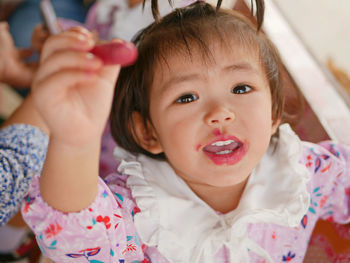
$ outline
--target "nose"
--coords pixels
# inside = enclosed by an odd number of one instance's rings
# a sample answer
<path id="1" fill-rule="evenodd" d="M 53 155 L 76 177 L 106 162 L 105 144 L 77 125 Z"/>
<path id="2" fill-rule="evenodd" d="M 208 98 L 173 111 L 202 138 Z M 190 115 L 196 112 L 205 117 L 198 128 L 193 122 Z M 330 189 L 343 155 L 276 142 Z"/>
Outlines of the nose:
<path id="1" fill-rule="evenodd" d="M 206 115 L 204 119 L 205 123 L 210 126 L 218 126 L 227 124 L 235 120 L 235 115 L 233 111 L 225 107 L 221 106 L 216 106 L 216 107 L 209 111 Z"/>

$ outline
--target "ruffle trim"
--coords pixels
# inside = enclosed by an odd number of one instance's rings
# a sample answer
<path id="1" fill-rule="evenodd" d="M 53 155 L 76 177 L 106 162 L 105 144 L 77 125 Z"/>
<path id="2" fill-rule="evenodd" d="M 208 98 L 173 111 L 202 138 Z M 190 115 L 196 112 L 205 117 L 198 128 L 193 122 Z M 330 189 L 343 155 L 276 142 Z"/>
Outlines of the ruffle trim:
<path id="1" fill-rule="evenodd" d="M 310 201 L 310 195 L 307 190 L 307 183 L 311 178 L 310 173 L 306 167 L 299 162 L 303 151 L 301 142 L 297 135 L 292 130 L 288 124 L 280 125 L 279 132 L 280 135 L 278 139 L 274 138 L 271 143 L 270 147 L 257 168 L 250 177 L 241 201 L 237 209 L 241 213 L 240 216 L 248 217 L 245 220 L 250 223 L 256 223 L 260 222 L 271 223 L 291 227 L 295 227 L 299 225 L 302 218 L 307 212 Z M 279 204 L 276 203 L 274 207 L 270 207 L 266 209 L 247 207 L 246 200 L 249 199 L 250 205 L 256 191 L 248 191 L 255 186 L 268 181 L 272 182 L 269 188 L 265 190 L 273 200 L 278 194 L 279 198 Z M 271 169 L 272 171 L 265 169 L 266 163 L 272 160 L 275 164 Z M 283 183 L 282 187 L 275 182 Z M 272 172 L 277 170 L 279 173 Z M 267 208 L 269 204 L 265 203 Z"/>
<path id="2" fill-rule="evenodd" d="M 143 175 L 151 172 L 149 168 L 141 164 L 150 161 L 150 158 L 142 155 L 136 157 L 123 149 L 117 146 L 114 153 L 117 160 L 121 161 L 117 171 L 128 176 L 127 183 L 127 187 L 130 188 L 132 195 L 135 200 L 138 207 L 141 211 L 135 215 L 134 220 L 136 229 L 143 243 L 150 247 L 156 247 L 159 252 L 170 262 L 186 263 L 191 255 L 192 251 L 184 249 L 184 245 L 178 237 L 179 233 L 170 230 L 161 224 L 160 219 L 160 209 L 158 197 L 151 182 Z M 168 164 L 164 161 L 151 160 L 152 163 L 157 165 L 164 166 L 168 169 Z"/>
<path id="3" fill-rule="evenodd" d="M 299 225 L 302 218 L 307 212 L 310 200 L 310 195 L 307 190 L 307 183 L 310 179 L 310 174 L 304 165 L 299 163 L 302 153 L 302 143 L 287 124 L 280 126 L 280 136 L 278 140 L 273 140 L 258 169 L 254 171 L 248 182 L 239 205 L 235 210 L 222 216 L 230 227 L 224 231 L 215 231 L 219 236 L 212 238 L 223 245 L 238 243 L 232 239 L 238 239 L 244 242 L 249 249 L 271 261 L 267 252 L 252 240 L 245 238 L 247 231 L 248 224 L 255 223 L 271 223 L 291 227 L 295 227 Z M 144 177 L 148 173 L 157 171 L 146 170 L 157 165 L 167 165 L 166 162 L 157 161 L 142 155 L 135 156 L 118 147 L 115 151 L 115 157 L 122 162 L 117 170 L 123 174 L 129 175 L 127 185 L 131 190 L 132 195 L 141 211 L 135 217 L 135 225 L 141 239 L 146 245 L 158 248 L 159 252 L 165 256 L 171 262 L 193 262 L 193 255 L 196 254 L 196 262 L 203 257 L 206 249 L 202 247 L 192 251 L 178 238 L 179 233 L 174 233 L 164 227 L 160 221 L 160 204 L 153 184 L 157 183 L 152 179 Z M 270 188 L 266 191 L 269 195 L 264 202 L 254 202 L 261 197 L 266 197 L 261 191 L 257 198 L 256 192 L 266 180 L 276 180 L 282 183 L 280 186 L 274 182 L 270 183 Z M 275 178 L 271 178 L 271 173 L 266 174 L 264 167 L 266 161 L 271 162 L 274 169 L 278 169 L 279 173 L 273 173 Z M 202 205 L 203 209 L 207 209 L 211 219 L 213 214 L 208 207 Z M 200 243 L 206 247 L 214 244 L 208 241 Z M 261 208 L 250 205 L 256 203 L 262 204 Z M 246 259 L 248 254 L 244 252 L 240 257 Z M 171 246 L 173 251 L 179 251 L 176 253 L 167 251 Z M 214 251 L 208 247 L 209 251 L 216 253 L 217 245 Z M 276 198 L 275 194 L 284 195 L 281 197 Z M 276 161 L 275 157 L 282 157 Z M 191 200 L 196 202 L 198 206 L 198 200 Z M 276 186 L 282 187 L 276 190 Z M 225 238 L 221 242 L 218 239 Z"/>
<path id="4" fill-rule="evenodd" d="M 160 217 L 158 202 L 157 197 L 152 186 L 151 185 L 144 176 L 144 168 L 137 157 L 131 154 L 120 147 L 116 147 L 114 154 L 117 159 L 121 161 L 121 162 L 118 168 L 118 172 L 129 176 L 127 180 L 127 187 L 130 188 L 132 195 L 135 200 L 138 207 L 141 211 L 135 215 L 134 222 L 139 235 L 142 242 L 151 247 L 157 247 L 158 251 L 164 255 L 166 255 L 167 251 L 163 251 L 161 241 L 170 240 L 173 236 L 173 234 L 162 227 L 159 217 Z M 179 249 L 183 249 L 180 246 Z"/>

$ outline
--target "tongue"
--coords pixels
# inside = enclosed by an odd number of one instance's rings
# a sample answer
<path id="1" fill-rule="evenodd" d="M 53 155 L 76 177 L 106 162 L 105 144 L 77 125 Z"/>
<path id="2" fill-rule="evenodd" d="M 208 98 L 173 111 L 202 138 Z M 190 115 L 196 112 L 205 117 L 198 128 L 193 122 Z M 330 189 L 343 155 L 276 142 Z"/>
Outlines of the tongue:
<path id="1" fill-rule="evenodd" d="M 239 147 L 241 145 L 237 142 L 232 142 L 232 143 L 228 145 L 220 146 L 209 145 L 203 148 L 204 151 L 210 152 L 214 153 L 223 151 L 228 150 L 232 151 Z"/>

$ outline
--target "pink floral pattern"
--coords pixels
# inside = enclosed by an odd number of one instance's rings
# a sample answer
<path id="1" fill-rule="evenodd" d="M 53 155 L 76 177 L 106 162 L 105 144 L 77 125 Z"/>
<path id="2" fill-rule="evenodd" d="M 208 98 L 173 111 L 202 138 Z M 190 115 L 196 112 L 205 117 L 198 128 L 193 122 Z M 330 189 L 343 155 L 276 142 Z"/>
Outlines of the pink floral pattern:
<path id="1" fill-rule="evenodd" d="M 133 221 L 133 216 L 140 211 L 126 185 L 127 175 L 112 173 L 99 183 L 99 191 L 96 199 L 90 207 L 77 213 L 65 214 L 51 208 L 41 198 L 39 189 L 38 178 L 35 178 L 22 207 L 22 212 L 26 221 L 36 234 L 38 242 L 44 254 L 57 262 L 72 262 L 74 256 L 74 262 L 137 262 L 168 262 L 158 251 L 156 247 L 148 247 L 138 238 Z M 303 153 L 300 160 L 308 169 L 313 176 L 306 186 L 311 196 L 309 209 L 307 213 L 302 219 L 299 226 L 295 228 L 290 228 L 269 224 L 261 223 L 249 225 L 248 236 L 269 252 L 275 262 L 302 262 L 314 227 L 319 218 L 326 219 L 341 223 L 350 222 L 350 200 L 349 196 L 350 180 L 350 150 L 331 143 L 326 142 L 319 145 L 308 143 L 303 143 Z M 224 246 L 217 254 L 215 262 L 231 262 Z M 262 258 L 250 252 L 251 262 L 265 262 Z"/>

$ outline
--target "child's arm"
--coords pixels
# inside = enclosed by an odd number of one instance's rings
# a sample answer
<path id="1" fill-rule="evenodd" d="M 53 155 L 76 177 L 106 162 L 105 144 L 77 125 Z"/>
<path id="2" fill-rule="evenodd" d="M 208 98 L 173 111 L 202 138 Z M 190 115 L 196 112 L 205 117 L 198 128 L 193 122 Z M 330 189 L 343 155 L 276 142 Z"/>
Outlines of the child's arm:
<path id="1" fill-rule="evenodd" d="M 48 39 L 44 46 L 41 56 L 41 64 L 32 87 L 34 104 L 48 127 L 50 132 L 50 141 L 46 159 L 40 181 L 40 188 L 43 199 L 54 208 L 65 212 L 80 211 L 92 203 L 96 196 L 97 190 L 98 168 L 99 153 L 101 136 L 109 113 L 115 83 L 120 66 L 103 66 L 101 60 L 86 52 L 94 46 L 93 35 L 84 29 L 74 29 Z"/>
<path id="2" fill-rule="evenodd" d="M 102 180 L 98 178 L 97 169 L 101 135 L 107 119 L 112 98 L 114 86 L 119 70 L 119 66 L 104 67 L 99 59 L 89 58 L 86 51 L 90 49 L 92 45 L 90 33 L 80 29 L 76 29 L 48 38 L 42 51 L 42 61 L 36 78 L 33 85 L 33 101 L 50 132 L 50 141 L 46 160 L 41 178 L 35 177 L 27 195 L 24 199 L 22 206 L 22 213 L 25 220 L 35 233 L 38 242 L 44 254 L 56 262 L 79 262 L 91 261 L 104 262 L 139 261 L 143 260 L 143 252 L 132 221 L 132 212 L 126 207 L 121 206 L 115 199 L 122 193 L 111 191 Z M 134 248 L 129 252 L 128 246 Z"/>

